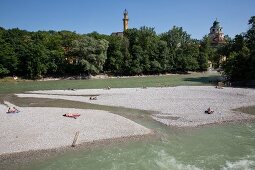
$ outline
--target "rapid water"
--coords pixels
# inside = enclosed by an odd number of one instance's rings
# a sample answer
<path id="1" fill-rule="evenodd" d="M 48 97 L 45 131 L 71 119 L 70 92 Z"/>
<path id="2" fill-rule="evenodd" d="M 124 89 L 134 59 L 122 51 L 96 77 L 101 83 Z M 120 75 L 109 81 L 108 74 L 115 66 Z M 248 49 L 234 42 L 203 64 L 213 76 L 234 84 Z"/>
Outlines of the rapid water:
<path id="1" fill-rule="evenodd" d="M 175 170 L 222 169 L 226 170 L 231 169 L 255 169 L 255 123 L 248 123 L 238 124 L 230 123 L 232 124 L 212 125 L 212 126 L 189 129 L 179 129 L 169 128 L 161 125 L 154 127 L 161 135 L 160 139 L 155 139 L 140 141 L 133 141 L 125 143 L 118 143 L 118 144 L 105 147 L 101 147 L 90 150 L 68 152 L 64 154 L 54 157 L 42 162 L 33 162 L 25 169 L 50 170 L 62 170 L 66 169 L 81 170 L 85 169 L 94 170 L 101 169 L 112 170 L 133 169 L 142 170 L 163 170 L 168 169 Z"/>

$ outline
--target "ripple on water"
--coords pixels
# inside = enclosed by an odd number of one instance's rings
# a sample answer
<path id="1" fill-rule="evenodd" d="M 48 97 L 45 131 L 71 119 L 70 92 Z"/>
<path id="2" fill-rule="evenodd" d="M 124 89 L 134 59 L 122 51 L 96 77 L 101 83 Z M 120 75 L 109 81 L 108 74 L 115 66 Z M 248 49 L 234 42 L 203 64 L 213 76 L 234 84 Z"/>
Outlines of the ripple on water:
<path id="1" fill-rule="evenodd" d="M 199 170 L 201 169 L 193 165 L 181 163 L 181 162 L 176 160 L 175 157 L 174 157 L 163 150 L 162 150 L 158 152 L 158 156 L 155 161 L 156 165 L 160 168 L 158 169 L 166 169 L 183 170 Z"/>
<path id="2" fill-rule="evenodd" d="M 244 159 L 245 160 L 241 160 L 233 162 L 227 161 L 225 166 L 221 169 L 224 170 L 250 170 L 255 169 L 255 162 L 254 160 L 250 160 Z"/>

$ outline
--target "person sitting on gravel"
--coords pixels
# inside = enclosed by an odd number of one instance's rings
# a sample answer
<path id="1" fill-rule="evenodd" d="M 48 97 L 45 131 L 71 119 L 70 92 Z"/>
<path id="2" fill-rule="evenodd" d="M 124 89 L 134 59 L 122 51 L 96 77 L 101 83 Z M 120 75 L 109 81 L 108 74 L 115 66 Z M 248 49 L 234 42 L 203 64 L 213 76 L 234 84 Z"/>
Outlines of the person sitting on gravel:
<path id="1" fill-rule="evenodd" d="M 205 113 L 210 114 L 212 114 L 214 111 L 209 107 L 205 112 Z"/>
<path id="2" fill-rule="evenodd" d="M 9 106 L 7 113 L 12 113 L 13 111 Z"/>

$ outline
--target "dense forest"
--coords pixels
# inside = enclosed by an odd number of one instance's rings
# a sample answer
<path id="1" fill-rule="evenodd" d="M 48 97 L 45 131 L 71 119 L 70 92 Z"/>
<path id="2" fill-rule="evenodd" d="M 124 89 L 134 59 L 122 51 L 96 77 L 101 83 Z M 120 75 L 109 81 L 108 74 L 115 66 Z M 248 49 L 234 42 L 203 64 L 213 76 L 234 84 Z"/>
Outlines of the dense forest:
<path id="1" fill-rule="evenodd" d="M 216 47 L 211 45 L 210 39 L 206 36 L 201 40 L 192 39 L 190 35 L 180 27 L 175 26 L 167 32 L 157 35 L 154 28 L 145 27 L 129 29 L 125 31 L 123 37 L 105 35 L 94 32 L 87 34 L 78 34 L 74 32 L 66 31 L 43 31 L 31 32 L 17 28 L 13 29 L 5 29 L 0 27 L 0 77 L 10 76 L 15 75 L 30 79 L 35 79 L 50 76 L 95 75 L 101 73 L 105 73 L 115 75 L 131 75 L 152 74 L 194 71 L 205 71 L 208 67 L 208 60 L 212 61 L 216 67 L 219 65 L 219 58 L 225 55 L 227 59 L 223 66 L 225 73 L 229 78 L 234 80 L 249 79 L 254 79 L 255 75 L 254 69 L 255 65 L 255 17 L 251 17 L 249 21 L 250 28 L 247 32 L 236 36 L 233 40 L 228 39 L 226 44 Z"/>

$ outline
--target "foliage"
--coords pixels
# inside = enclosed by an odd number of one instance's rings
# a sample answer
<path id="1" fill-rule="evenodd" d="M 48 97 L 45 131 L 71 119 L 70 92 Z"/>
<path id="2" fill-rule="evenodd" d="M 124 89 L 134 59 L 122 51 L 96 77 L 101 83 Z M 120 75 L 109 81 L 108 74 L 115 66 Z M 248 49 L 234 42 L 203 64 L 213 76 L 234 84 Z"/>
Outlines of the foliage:
<path id="1" fill-rule="evenodd" d="M 105 71 L 110 72 L 114 74 L 124 74 L 124 65 L 125 63 L 124 56 L 123 52 L 124 52 L 123 46 L 124 48 L 124 42 L 125 42 L 123 38 L 115 36 L 111 36 L 108 38 L 109 46 L 107 52 L 107 58 L 105 62 L 104 69 Z"/>
<path id="2" fill-rule="evenodd" d="M 168 31 L 157 36 L 154 28 L 147 27 L 135 28 L 126 30 L 123 37 L 105 35 L 94 32 L 84 35 L 79 34 L 65 30 L 61 31 L 44 31 L 30 32 L 16 28 L 14 29 L 5 29 L 0 27 L 0 77 L 11 76 L 16 75 L 31 79 L 35 79 L 46 76 L 86 75 L 104 73 L 119 75 L 131 75 L 154 74 L 177 72 L 200 71 L 205 71 L 208 67 L 208 61 L 211 61 L 215 67 L 220 66 L 220 59 L 225 55 L 228 60 L 224 63 L 223 67 L 227 76 L 234 80 L 249 79 L 254 79 L 255 50 L 255 18 L 254 16 L 249 19 L 250 28 L 245 34 L 237 35 L 233 40 L 226 36 L 226 45 L 223 45 L 215 47 L 211 46 L 211 40 L 207 35 L 201 40 L 192 39 L 190 35 L 180 27 L 175 26 Z"/>
<path id="3" fill-rule="evenodd" d="M 64 75 L 69 74 L 73 75 L 77 74 L 81 74 L 97 73 L 102 70 L 106 58 L 107 46 L 108 42 L 105 40 L 96 40 L 92 38 L 74 33 L 75 32 L 63 31 L 58 32 L 52 31 L 48 31 L 28 32 L 23 30 L 15 29 L 6 30 L 2 28 L 0 31 L 0 76 L 9 76 L 16 75 L 34 79 L 49 75 Z M 79 61 L 79 65 L 75 65 L 71 62 L 73 59 Z M 80 46 L 81 50 L 77 50 Z"/>
<path id="4" fill-rule="evenodd" d="M 185 72 L 192 70 L 206 70 L 205 65 L 201 67 L 207 60 L 201 57 L 199 49 L 199 43 L 191 39 L 189 35 L 179 27 L 175 27 L 160 36 L 157 35 L 153 28 L 145 27 L 138 29 L 129 29 L 124 33 L 125 37 L 109 36 L 95 32 L 85 35 L 76 34 L 75 32 L 65 31 L 47 31 L 29 32 L 24 30 L 14 29 L 6 30 L 2 28 L 0 31 L 0 76 L 9 76 L 16 75 L 34 79 L 46 76 L 64 75 L 97 74 L 101 72 L 111 73 L 117 75 L 129 75 L 156 74 L 177 71 Z"/>
<path id="5" fill-rule="evenodd" d="M 254 16 L 250 18 L 249 22 L 250 28 L 246 33 L 238 35 L 228 44 L 225 46 L 223 50 L 219 51 L 221 53 L 228 57 L 227 58 L 227 59 L 223 66 L 225 73 L 232 81 L 249 80 L 255 80 L 255 48 L 254 50 L 255 44 L 255 16 Z"/>
<path id="6" fill-rule="evenodd" d="M 108 42 L 105 40 L 97 40 L 91 37 L 85 36 L 84 36 L 79 39 L 72 42 L 71 48 L 69 53 L 74 57 L 76 61 L 76 65 L 78 66 L 79 70 L 77 70 L 81 73 L 90 74 L 98 74 L 103 69 L 103 65 L 106 59 L 106 54 L 108 46 Z"/>
<path id="7" fill-rule="evenodd" d="M 201 59 L 199 63 L 198 61 L 199 57 L 199 44 L 195 40 L 191 39 L 190 35 L 180 27 L 178 27 L 174 26 L 172 29 L 167 32 L 162 34 L 161 37 L 162 40 L 166 41 L 170 52 L 170 57 L 172 61 L 170 62 L 172 65 L 172 69 L 170 70 L 175 71 L 186 72 L 190 70 L 200 70 L 199 64 L 203 65 L 203 62 Z M 206 62 L 207 62 L 207 60 L 203 61 Z"/>

